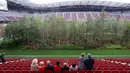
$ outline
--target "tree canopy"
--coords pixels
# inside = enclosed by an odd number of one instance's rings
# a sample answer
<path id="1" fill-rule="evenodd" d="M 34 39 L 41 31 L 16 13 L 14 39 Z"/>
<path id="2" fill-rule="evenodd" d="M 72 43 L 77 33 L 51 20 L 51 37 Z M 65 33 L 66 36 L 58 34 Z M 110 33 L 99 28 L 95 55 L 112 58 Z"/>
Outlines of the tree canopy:
<path id="1" fill-rule="evenodd" d="M 10 39 L 15 44 L 23 43 L 26 45 L 34 45 L 38 44 L 40 47 L 41 48 L 49 48 L 52 46 L 69 44 L 74 45 L 85 47 L 89 47 L 93 48 L 102 47 L 106 44 L 119 44 L 121 45 L 125 43 L 126 44 L 128 44 L 130 40 L 129 38 L 130 36 L 130 22 L 123 19 L 117 20 L 119 19 L 107 19 L 103 17 L 99 18 L 101 19 L 93 20 L 80 20 L 74 21 L 76 20 L 64 21 L 66 20 L 62 17 L 58 16 L 49 16 L 48 18 L 43 21 L 40 17 L 26 17 L 21 20 L 14 22 L 10 22 L 7 26 L 5 30 L 5 37 Z"/>

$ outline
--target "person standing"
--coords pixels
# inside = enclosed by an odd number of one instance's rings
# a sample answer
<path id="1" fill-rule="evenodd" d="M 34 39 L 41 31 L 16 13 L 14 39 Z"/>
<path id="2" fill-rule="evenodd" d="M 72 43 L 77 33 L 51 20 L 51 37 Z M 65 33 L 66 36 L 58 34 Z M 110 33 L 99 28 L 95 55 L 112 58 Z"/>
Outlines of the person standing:
<path id="1" fill-rule="evenodd" d="M 93 68 L 94 63 L 94 59 L 92 57 L 90 53 L 88 53 L 88 59 L 86 59 L 84 60 L 85 68 L 88 70 L 92 70 Z"/>
<path id="2" fill-rule="evenodd" d="M 81 56 L 79 58 L 79 62 L 78 66 L 80 70 L 84 70 L 85 67 L 84 64 L 85 57 L 84 59 L 85 53 L 81 53 Z"/>
<path id="3" fill-rule="evenodd" d="M 0 52 L 0 58 L 3 64 L 4 62 L 5 64 L 6 60 L 4 58 L 5 53 L 1 54 Z"/>

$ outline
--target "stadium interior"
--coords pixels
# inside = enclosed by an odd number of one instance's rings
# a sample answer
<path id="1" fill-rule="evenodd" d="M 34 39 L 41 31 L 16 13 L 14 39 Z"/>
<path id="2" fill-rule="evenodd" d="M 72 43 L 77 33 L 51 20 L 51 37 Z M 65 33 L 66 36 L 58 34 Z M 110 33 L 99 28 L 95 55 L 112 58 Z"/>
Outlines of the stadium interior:
<path id="1" fill-rule="evenodd" d="M 89 0 L 70 1 L 60 2 L 44 4 L 36 4 L 29 2 L 25 0 L 4 0 L 8 3 L 4 5 L 3 5 L 0 3 L 1 8 L 0 11 L 0 39 L 1 41 L 4 37 L 4 33 L 2 31 L 4 30 L 8 23 L 13 22 L 20 20 L 21 20 L 26 16 L 37 16 L 41 17 L 43 21 L 47 18 L 51 16 L 60 16 L 64 18 L 66 22 L 67 21 L 72 21 L 70 20 L 78 21 L 82 21 L 97 20 L 101 18 L 103 14 L 105 20 L 121 20 L 119 19 L 126 20 L 130 21 L 130 3 L 126 3 L 107 1 Z M 130 73 L 130 59 L 129 57 L 127 58 L 93 58 L 95 59 L 94 70 L 82 70 L 72 71 L 70 72 L 69 70 L 62 72 L 65 73 Z M 18 58 L 14 57 L 16 58 L 6 58 L 7 63 L 0 63 L 0 73 L 53 73 L 53 72 L 48 70 L 48 71 L 45 72 L 41 71 L 30 71 L 30 69 L 33 58 Z M 67 62 L 69 66 L 75 63 L 78 65 L 78 58 L 72 57 L 57 58 L 53 57 L 48 57 L 50 58 L 38 58 L 38 65 L 40 61 L 44 61 L 46 66 L 46 61 L 49 60 L 50 60 L 53 65 L 54 65 L 56 61 L 60 61 L 60 62 L 62 66 L 64 62 Z M 61 73 L 59 72 L 54 72 L 57 73 Z M 3 6 L 3 8 L 1 7 Z M 102 13 L 103 12 L 105 13 Z"/>

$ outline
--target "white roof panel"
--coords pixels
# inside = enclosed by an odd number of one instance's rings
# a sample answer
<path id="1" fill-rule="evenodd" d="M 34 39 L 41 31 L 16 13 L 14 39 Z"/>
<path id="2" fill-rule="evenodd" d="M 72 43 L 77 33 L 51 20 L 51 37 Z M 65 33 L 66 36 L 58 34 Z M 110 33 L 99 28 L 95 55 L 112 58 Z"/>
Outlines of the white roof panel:
<path id="1" fill-rule="evenodd" d="M 66 6 L 66 2 L 60 2 L 61 7 L 62 6 Z"/>
<path id="2" fill-rule="evenodd" d="M 28 6 L 33 7 L 35 6 L 36 8 L 39 7 L 55 7 L 66 6 L 79 5 L 95 5 L 104 6 L 117 7 L 129 7 L 130 5 L 130 3 L 123 3 L 119 2 L 107 1 L 103 1 L 99 0 L 101 1 L 97 0 L 78 0 L 72 1 L 58 2 L 54 3 L 42 4 L 38 5 L 40 4 L 29 3 L 28 0 L 25 4 L 25 2 L 22 2 L 18 0 L 18 1 L 11 0 L 9 1 L 14 1 L 14 2 L 19 4 L 20 2 L 20 4 Z"/>
<path id="3" fill-rule="evenodd" d="M 69 1 L 71 2 L 67 2 L 67 6 L 71 6 L 76 2 L 74 1 Z"/>
<path id="4" fill-rule="evenodd" d="M 61 6 L 60 5 L 60 3 L 53 3 L 52 6 L 57 7 Z"/>

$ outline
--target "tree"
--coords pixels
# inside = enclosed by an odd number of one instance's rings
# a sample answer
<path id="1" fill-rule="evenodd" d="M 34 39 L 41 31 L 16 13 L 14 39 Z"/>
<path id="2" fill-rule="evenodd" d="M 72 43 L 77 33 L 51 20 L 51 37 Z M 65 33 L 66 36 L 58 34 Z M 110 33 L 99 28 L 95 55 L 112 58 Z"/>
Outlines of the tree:
<path id="1" fill-rule="evenodd" d="M 40 23 L 33 17 L 26 17 L 22 19 L 22 20 L 14 22 L 10 22 L 7 26 L 5 30 L 5 37 L 10 38 L 8 39 L 12 40 L 15 45 L 20 43 L 24 43 L 24 41 L 27 41 L 27 45 L 30 45 L 30 43 L 35 44 L 37 43 L 40 38 L 40 28 L 38 27 L 38 23 L 40 26 Z"/>

